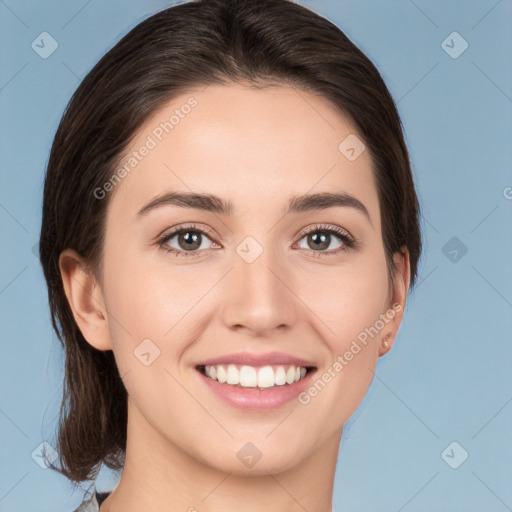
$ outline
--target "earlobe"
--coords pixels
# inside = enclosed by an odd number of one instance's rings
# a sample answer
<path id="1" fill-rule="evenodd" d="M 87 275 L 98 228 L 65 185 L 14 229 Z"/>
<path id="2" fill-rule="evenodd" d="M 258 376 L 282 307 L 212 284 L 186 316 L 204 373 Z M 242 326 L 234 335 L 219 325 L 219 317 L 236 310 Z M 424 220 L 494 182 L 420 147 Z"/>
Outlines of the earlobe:
<path id="1" fill-rule="evenodd" d="M 112 350 L 112 345 L 102 290 L 94 275 L 88 270 L 81 256 L 75 250 L 67 249 L 60 254 L 59 261 L 59 266 L 65 294 L 76 323 L 85 339 L 90 345 L 99 350 Z"/>
<path id="2" fill-rule="evenodd" d="M 410 283 L 410 261 L 409 252 L 406 247 L 402 247 L 401 252 L 396 252 L 393 258 L 396 271 L 393 280 L 388 308 L 386 314 L 392 317 L 383 335 L 379 349 L 379 356 L 386 354 L 392 348 L 402 322 L 408 292 Z"/>

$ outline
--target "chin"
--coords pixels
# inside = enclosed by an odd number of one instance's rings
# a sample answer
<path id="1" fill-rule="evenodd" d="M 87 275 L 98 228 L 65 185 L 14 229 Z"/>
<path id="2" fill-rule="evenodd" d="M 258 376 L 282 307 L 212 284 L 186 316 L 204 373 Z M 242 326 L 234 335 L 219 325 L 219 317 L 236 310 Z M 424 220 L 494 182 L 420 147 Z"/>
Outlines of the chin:
<path id="1" fill-rule="evenodd" d="M 261 436 L 260 440 L 253 434 L 250 441 L 240 438 L 230 439 L 229 444 L 208 454 L 203 460 L 209 465 L 220 471 L 240 476 L 268 476 L 268 474 L 277 474 L 285 472 L 300 463 L 307 455 L 305 449 L 305 443 L 289 443 L 290 437 L 287 444 L 284 439 L 277 436 L 271 441 L 264 439 L 267 434 Z"/>
<path id="2" fill-rule="evenodd" d="M 236 461 L 226 459 L 216 467 L 221 471 L 225 473 L 230 473 L 237 476 L 246 477 L 258 477 L 262 476 L 275 475 L 286 472 L 296 466 L 300 462 L 301 458 L 295 454 L 291 456 L 288 454 L 273 453 L 275 454 L 265 456 L 265 454 L 251 466 L 245 466 L 237 457 Z"/>

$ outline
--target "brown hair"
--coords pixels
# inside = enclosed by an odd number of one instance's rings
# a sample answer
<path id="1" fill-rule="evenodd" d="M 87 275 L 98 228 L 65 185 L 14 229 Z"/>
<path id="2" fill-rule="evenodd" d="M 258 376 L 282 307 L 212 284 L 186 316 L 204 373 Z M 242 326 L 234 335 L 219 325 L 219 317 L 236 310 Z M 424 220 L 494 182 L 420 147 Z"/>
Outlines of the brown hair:
<path id="1" fill-rule="evenodd" d="M 304 7 L 287 0 L 198 0 L 174 6 L 149 17 L 130 31 L 90 71 L 72 97 L 56 132 L 46 172 L 40 245 L 40 257 L 47 284 L 52 323 L 66 354 L 64 391 L 60 414 L 58 444 L 62 469 L 51 466 L 76 483 L 96 477 L 102 463 L 115 470 L 123 467 L 126 446 L 127 394 L 115 363 L 112 351 L 98 351 L 87 342 L 75 322 L 65 295 L 59 269 L 59 255 L 66 247 L 76 250 L 99 276 L 108 198 L 99 201 L 92 192 L 111 178 L 121 155 L 147 118 L 175 96 L 200 85 L 248 82 L 256 86 L 287 84 L 328 99 L 338 111 L 350 118 L 358 129 L 372 158 L 382 216 L 382 233 L 390 276 L 395 272 L 392 255 L 406 245 L 410 254 L 412 285 L 415 281 L 421 248 L 419 208 L 401 122 L 391 95 L 375 66 L 334 24 Z"/>

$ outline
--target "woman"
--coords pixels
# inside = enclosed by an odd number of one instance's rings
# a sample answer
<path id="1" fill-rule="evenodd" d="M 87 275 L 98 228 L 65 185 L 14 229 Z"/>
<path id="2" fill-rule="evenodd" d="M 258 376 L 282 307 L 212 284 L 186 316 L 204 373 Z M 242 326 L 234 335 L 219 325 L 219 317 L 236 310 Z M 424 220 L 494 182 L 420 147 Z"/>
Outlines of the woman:
<path id="1" fill-rule="evenodd" d="M 157 510 L 216 510 L 330 511 L 337 456 L 344 425 L 361 402 L 369 386 L 378 358 L 390 350 L 400 328 L 409 287 L 414 284 L 421 247 L 418 203 L 400 120 L 391 96 L 374 65 L 331 22 L 288 0 L 210 0 L 185 3 L 163 11 L 140 23 L 97 63 L 73 95 L 54 139 L 45 182 L 40 254 L 48 289 L 53 324 L 66 350 L 66 378 L 59 433 L 60 471 L 74 483 L 95 478 L 102 462 L 112 469 L 123 469 L 119 485 L 110 493 L 94 494 L 76 510 L 124 511 Z"/>

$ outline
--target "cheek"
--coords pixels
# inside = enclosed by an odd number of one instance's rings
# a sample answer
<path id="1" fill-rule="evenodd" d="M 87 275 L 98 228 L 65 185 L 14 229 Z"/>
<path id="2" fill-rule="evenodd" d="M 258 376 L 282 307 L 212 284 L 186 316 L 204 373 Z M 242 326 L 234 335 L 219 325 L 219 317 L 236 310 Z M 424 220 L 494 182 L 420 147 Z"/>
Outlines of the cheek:
<path id="1" fill-rule="evenodd" d="M 176 283 L 171 284 L 165 281 L 165 276 L 160 276 L 151 270 L 137 253 L 128 249 L 121 251 L 120 247 L 127 247 L 124 242 L 114 240 L 105 247 L 104 268 L 104 291 L 105 303 L 109 319 L 109 326 L 113 341 L 115 351 L 120 352 L 132 351 L 145 339 L 152 339 L 159 346 L 164 333 L 172 327 L 171 319 L 167 313 L 176 310 L 174 287 Z"/>
<path id="2" fill-rule="evenodd" d="M 111 271 L 105 282 L 105 294 L 110 315 L 118 320 L 134 338 L 146 337 L 161 340 L 171 336 L 174 328 L 200 298 L 197 282 L 191 286 L 194 281 L 193 277 L 187 272 L 166 273 L 148 266 L 124 265 L 122 261 L 118 261 L 115 270 Z"/>
<path id="3" fill-rule="evenodd" d="M 325 286 L 317 286 L 321 281 L 318 275 L 316 280 L 305 279 L 302 296 L 309 298 L 307 302 L 323 321 L 325 325 L 326 339 L 330 340 L 331 350 L 338 353 L 347 350 L 347 345 L 362 332 L 374 325 L 384 311 L 387 303 L 389 291 L 385 257 L 377 251 L 372 256 L 361 258 L 356 262 L 354 257 L 354 264 L 339 268 L 334 272 L 332 267 L 323 269 Z"/>
<path id="4" fill-rule="evenodd" d="M 112 252 L 110 256 L 105 258 L 105 297 L 109 318 L 109 327 L 113 343 L 113 350 L 119 371 L 129 395 L 148 418 L 160 415 L 172 417 L 175 413 L 171 408 L 177 406 L 179 411 L 188 404 L 187 397 L 175 379 L 181 381 L 180 370 L 177 366 L 189 340 L 194 339 L 187 313 L 191 310 L 198 301 L 198 287 L 186 286 L 190 276 L 179 272 L 166 275 L 148 264 L 144 265 L 136 256 L 132 258 Z"/>
<path id="5" fill-rule="evenodd" d="M 326 271 L 325 280 L 328 284 L 323 293 L 310 282 L 304 293 L 312 300 L 307 302 L 322 320 L 322 337 L 329 351 L 329 358 L 324 369 L 318 372 L 315 389 L 311 389 L 313 396 L 321 390 L 322 398 L 317 401 L 317 406 L 338 412 L 324 421 L 331 421 L 333 426 L 343 424 L 359 405 L 369 387 L 378 358 L 379 343 L 382 335 L 386 333 L 386 324 L 381 319 L 385 311 L 388 298 L 388 280 L 385 256 L 382 248 L 376 246 L 373 251 L 368 251 L 352 265 L 333 271 Z M 312 397 L 305 396 L 305 401 Z"/>
<path id="6" fill-rule="evenodd" d="M 360 404 L 370 385 L 377 362 L 380 338 L 383 333 L 381 317 L 387 297 L 387 275 L 368 269 L 366 273 L 352 275 L 329 280 L 333 291 L 328 298 L 317 296 L 315 304 L 319 307 L 315 310 L 329 328 L 322 323 L 322 338 L 327 347 L 329 354 L 324 366 L 318 370 L 310 386 L 300 398 L 300 403 L 304 405 L 309 418 L 316 417 L 315 426 L 333 434 L 340 426 L 345 424 Z"/>

